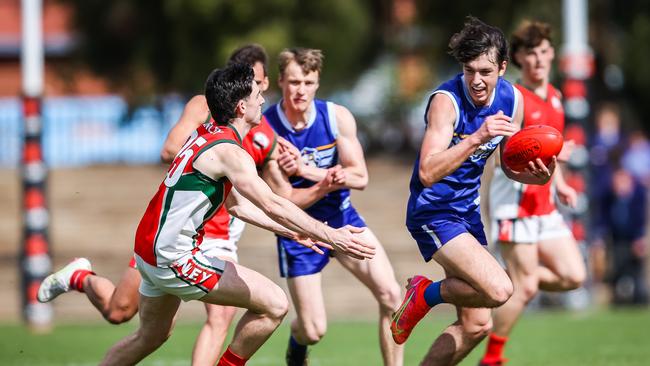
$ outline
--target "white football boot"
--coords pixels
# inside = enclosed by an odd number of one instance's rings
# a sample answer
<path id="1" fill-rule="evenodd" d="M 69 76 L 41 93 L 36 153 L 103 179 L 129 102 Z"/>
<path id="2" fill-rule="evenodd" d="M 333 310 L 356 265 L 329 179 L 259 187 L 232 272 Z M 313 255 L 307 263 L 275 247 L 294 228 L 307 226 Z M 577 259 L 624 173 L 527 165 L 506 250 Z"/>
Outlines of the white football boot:
<path id="1" fill-rule="evenodd" d="M 58 271 L 51 274 L 43 280 L 39 288 L 37 296 L 38 301 L 42 303 L 48 302 L 60 295 L 70 290 L 70 281 L 74 272 L 78 270 L 85 270 L 92 271 L 91 263 L 85 258 L 75 258 L 67 265 Z"/>

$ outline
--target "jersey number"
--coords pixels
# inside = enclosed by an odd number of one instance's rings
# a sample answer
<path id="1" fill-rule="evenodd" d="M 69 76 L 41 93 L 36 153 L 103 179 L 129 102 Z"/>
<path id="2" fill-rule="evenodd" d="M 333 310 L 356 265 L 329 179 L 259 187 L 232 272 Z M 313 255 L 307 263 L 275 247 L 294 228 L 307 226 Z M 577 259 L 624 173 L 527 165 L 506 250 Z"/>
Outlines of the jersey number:
<path id="1" fill-rule="evenodd" d="M 183 173 L 187 164 L 191 159 L 195 152 L 195 151 L 189 148 L 195 145 L 200 147 L 208 141 L 202 137 L 198 137 L 198 132 L 194 131 L 185 144 L 181 149 L 174 160 L 173 164 L 170 168 L 164 182 L 167 187 L 173 187 L 179 180 Z"/>

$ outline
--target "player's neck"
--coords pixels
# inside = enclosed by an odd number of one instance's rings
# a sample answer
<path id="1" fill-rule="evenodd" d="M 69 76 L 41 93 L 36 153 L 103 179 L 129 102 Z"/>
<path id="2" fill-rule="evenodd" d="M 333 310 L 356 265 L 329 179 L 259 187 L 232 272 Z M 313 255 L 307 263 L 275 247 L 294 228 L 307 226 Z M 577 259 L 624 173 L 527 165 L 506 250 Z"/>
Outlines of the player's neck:
<path id="1" fill-rule="evenodd" d="M 292 109 L 287 107 L 287 104 L 283 101 L 281 106 L 284 113 L 288 121 L 294 129 L 297 131 L 305 129 L 307 127 L 309 118 L 312 112 L 312 108 L 310 105 L 304 112 Z"/>
<path id="2" fill-rule="evenodd" d="M 549 85 L 548 79 L 537 80 L 533 80 L 522 77 L 520 84 L 541 98 L 546 100 L 548 92 L 548 83 Z"/>
<path id="3" fill-rule="evenodd" d="M 247 123 L 244 119 L 236 118 L 231 120 L 229 124 L 234 128 L 242 139 L 243 141 L 243 139 L 253 126 L 249 123 Z"/>

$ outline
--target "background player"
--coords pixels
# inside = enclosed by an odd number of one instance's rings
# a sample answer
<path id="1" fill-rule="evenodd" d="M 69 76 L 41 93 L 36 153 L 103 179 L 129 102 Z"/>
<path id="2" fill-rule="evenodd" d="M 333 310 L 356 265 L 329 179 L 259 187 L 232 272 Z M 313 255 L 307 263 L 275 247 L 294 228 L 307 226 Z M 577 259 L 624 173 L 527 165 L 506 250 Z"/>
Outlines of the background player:
<path id="1" fill-rule="evenodd" d="M 329 178 L 340 188 L 319 200 L 302 196 L 292 195 L 290 199 L 303 208 L 314 218 L 335 228 L 347 225 L 366 227 L 365 223 L 351 204 L 349 189 L 364 189 L 368 182 L 368 174 L 361 146 L 356 135 L 356 123 L 351 113 L 345 107 L 314 98 L 318 88 L 323 56 L 320 50 L 295 48 L 285 50 L 279 56 L 279 85 L 282 90 L 282 101 L 266 109 L 265 116 L 275 131 L 298 149 L 299 153 L 288 146 L 278 161 L 290 174 L 298 174 L 290 178 L 294 188 L 308 187 Z M 319 342 L 326 332 L 327 323 L 321 285 L 321 272 L 329 260 L 329 256 L 312 255 L 292 240 L 278 236 L 278 245 L 281 275 L 286 278 L 298 318 L 291 322 L 291 333 L 287 355 L 287 365 L 302 365 L 306 363 L 308 346 Z M 399 304 L 400 291 L 391 265 L 383 248 L 371 230 L 367 229 L 359 235 L 376 247 L 376 257 L 370 261 L 356 261 L 340 255 L 334 255 L 343 266 L 368 287 L 379 303 L 380 323 L 380 344 L 383 360 L 386 365 L 402 365 L 403 349 L 390 341 L 390 317 Z"/>
<path id="2" fill-rule="evenodd" d="M 394 340 L 398 343 L 405 342 L 416 324 L 433 306 L 444 302 L 454 304 L 457 308 L 458 320 L 449 326 L 434 342 L 421 365 L 453 365 L 459 363 L 487 334 L 491 326 L 490 307 L 496 307 L 507 301 L 513 292 L 512 284 L 506 273 L 486 249 L 487 243 L 481 222 L 478 191 L 485 162 L 495 149 L 519 128 L 523 115 L 520 92 L 502 78 L 507 66 L 507 47 L 504 34 L 498 29 L 470 16 L 463 29 L 452 37 L 449 44 L 452 54 L 461 65 L 463 72 L 440 86 L 431 95 L 425 115 L 426 129 L 420 153 L 415 163 L 410 185 L 411 193 L 407 208 L 407 228 L 417 243 L 425 262 L 433 259 L 443 267 L 447 278 L 433 282 L 422 276 L 416 276 L 409 280 L 406 296 L 391 325 Z M 504 166 L 505 175 L 522 182 L 538 184 L 547 183 L 555 167 L 555 156 L 548 168 L 538 159 L 523 172 L 514 172 Z"/>
<path id="3" fill-rule="evenodd" d="M 218 365 L 244 365 L 277 327 L 287 311 L 287 301 L 281 289 L 263 276 L 242 266 L 204 254 L 201 247 L 203 226 L 225 201 L 241 218 L 281 234 L 290 236 L 303 235 L 328 244 L 320 244 L 360 259 L 372 258 L 375 249 L 356 234 L 364 230 L 350 227 L 334 230 L 314 220 L 288 201 L 272 193 L 268 187 L 258 176 L 251 157 L 241 147 L 241 136 L 245 136 L 251 127 L 259 123 L 264 99 L 258 86 L 253 80 L 253 70 L 249 65 L 235 64 L 224 69 L 212 71 L 206 83 L 206 98 L 217 123 L 207 122 L 196 130 L 177 155 L 158 191 L 149 204 L 136 233 L 135 252 L 137 265 L 142 277 L 140 288 L 140 327 L 136 332 L 120 341 L 109 350 L 101 365 L 126 365 L 135 364 L 159 347 L 169 336 L 173 327 L 173 320 L 181 300 L 198 300 L 214 304 L 243 307 L 249 309 L 240 320 L 230 345 L 220 360 Z M 302 243 L 319 252 L 313 243 Z"/>
<path id="4" fill-rule="evenodd" d="M 500 244 L 501 252 L 514 287 L 513 295 L 507 302 L 493 312 L 494 328 L 489 338 L 486 353 L 481 362 L 482 365 L 501 365 L 503 361 L 503 348 L 515 323 L 527 304 L 535 295 L 540 288 L 549 291 L 566 291 L 579 287 L 585 279 L 586 273 L 584 262 L 572 234 L 555 206 L 551 182 L 543 185 L 523 185 L 508 179 L 501 170 L 497 169 L 491 182 L 490 191 L 490 211 L 493 222 L 492 237 Z M 564 115 L 560 93 L 549 82 L 552 62 L 554 58 L 554 49 L 551 43 L 551 28 L 547 23 L 524 21 L 511 36 L 510 54 L 513 63 L 521 69 L 521 79 L 515 86 L 523 94 L 524 107 L 523 126 L 543 124 L 549 125 L 562 132 L 564 128 Z M 575 190 L 565 183 L 561 169 L 556 169 L 553 176 L 554 190 L 561 202 L 574 208 L 577 197 Z M 558 158 L 564 161 L 570 153 L 572 143 L 568 142 Z"/>

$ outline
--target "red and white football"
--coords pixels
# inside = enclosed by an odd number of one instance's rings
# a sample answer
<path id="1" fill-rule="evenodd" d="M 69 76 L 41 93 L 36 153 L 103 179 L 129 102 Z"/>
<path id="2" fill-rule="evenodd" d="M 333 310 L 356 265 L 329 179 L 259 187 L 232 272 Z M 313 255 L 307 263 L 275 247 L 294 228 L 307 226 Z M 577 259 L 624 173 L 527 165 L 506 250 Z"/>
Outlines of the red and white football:
<path id="1" fill-rule="evenodd" d="M 561 133 L 556 129 L 550 126 L 544 125 L 533 125 L 522 129 L 510 137 L 504 148 L 503 155 L 503 161 L 512 171 L 522 171 L 528 166 L 528 162 L 540 158 L 544 164 L 548 166 L 552 160 L 552 156 L 557 156 L 561 150 L 563 145 L 563 138 Z"/>

